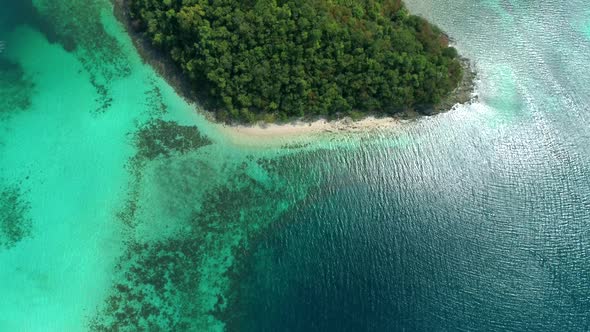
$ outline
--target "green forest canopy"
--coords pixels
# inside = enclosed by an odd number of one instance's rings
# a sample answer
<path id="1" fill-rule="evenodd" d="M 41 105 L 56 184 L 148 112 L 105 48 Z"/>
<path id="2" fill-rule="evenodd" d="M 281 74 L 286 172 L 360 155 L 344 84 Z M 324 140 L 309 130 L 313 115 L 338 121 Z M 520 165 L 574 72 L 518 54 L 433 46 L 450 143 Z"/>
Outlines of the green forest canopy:
<path id="1" fill-rule="evenodd" d="M 270 121 L 308 115 L 358 114 L 362 112 L 392 113 L 409 108 L 436 105 L 457 86 L 462 76 L 462 70 L 455 48 L 449 47 L 447 37 L 437 28 L 422 18 L 409 14 L 400 0 L 130 0 L 130 14 L 134 24 L 147 34 L 155 46 L 168 53 L 188 76 L 195 87 L 206 88 L 209 95 L 208 101 L 222 120 L 252 121 L 262 119 Z"/>

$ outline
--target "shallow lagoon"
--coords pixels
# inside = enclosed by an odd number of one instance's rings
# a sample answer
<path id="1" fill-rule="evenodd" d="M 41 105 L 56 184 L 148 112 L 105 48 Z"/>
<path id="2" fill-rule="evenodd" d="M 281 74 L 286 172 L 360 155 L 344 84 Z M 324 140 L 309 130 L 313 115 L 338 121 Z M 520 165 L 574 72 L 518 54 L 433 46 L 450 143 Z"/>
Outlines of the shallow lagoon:
<path id="1" fill-rule="evenodd" d="M 433 117 L 409 122 L 399 128 L 368 134 L 333 134 L 281 144 L 237 145 L 181 98 L 138 57 L 107 1 L 36 1 L 33 8 L 2 1 L 0 40 L 6 45 L 0 55 L 0 283 L 2 291 L 0 330 L 63 331 L 127 329 L 273 331 L 341 330 L 585 330 L 590 323 L 590 232 L 590 157 L 588 127 L 590 119 L 590 38 L 586 32 L 590 16 L 583 1 L 531 3 L 527 1 L 407 1 L 410 8 L 434 21 L 453 36 L 460 52 L 473 59 L 480 75 L 478 103 Z"/>

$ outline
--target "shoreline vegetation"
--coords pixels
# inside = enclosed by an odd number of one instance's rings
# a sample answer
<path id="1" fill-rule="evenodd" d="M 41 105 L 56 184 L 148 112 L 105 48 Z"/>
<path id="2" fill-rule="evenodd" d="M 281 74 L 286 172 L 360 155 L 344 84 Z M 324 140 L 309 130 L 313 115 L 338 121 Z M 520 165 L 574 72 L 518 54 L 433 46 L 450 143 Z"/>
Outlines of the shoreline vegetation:
<path id="1" fill-rule="evenodd" d="M 458 105 L 472 102 L 477 99 L 475 92 L 475 82 L 477 75 L 470 61 L 466 58 L 456 55 L 456 59 L 460 65 L 462 74 L 454 89 L 440 100 L 437 104 L 424 107 L 405 107 L 390 113 L 372 111 L 362 112 L 328 114 L 321 115 L 315 114 L 299 116 L 290 116 L 286 118 L 267 120 L 259 118 L 249 121 L 237 118 L 220 118 L 216 112 L 208 110 L 210 98 L 203 89 L 199 89 L 183 70 L 172 59 L 165 51 L 154 46 L 152 41 L 138 25 L 139 23 L 131 17 L 130 0 L 111 0 L 113 4 L 115 17 L 123 24 L 142 60 L 148 64 L 174 88 L 178 94 L 190 103 L 196 104 L 199 111 L 209 120 L 217 125 L 232 140 L 238 142 L 246 138 L 272 138 L 289 137 L 321 133 L 367 131 L 392 127 L 398 125 L 401 120 L 411 120 L 448 111 Z M 441 31 L 442 37 L 447 45 L 450 38 Z"/>

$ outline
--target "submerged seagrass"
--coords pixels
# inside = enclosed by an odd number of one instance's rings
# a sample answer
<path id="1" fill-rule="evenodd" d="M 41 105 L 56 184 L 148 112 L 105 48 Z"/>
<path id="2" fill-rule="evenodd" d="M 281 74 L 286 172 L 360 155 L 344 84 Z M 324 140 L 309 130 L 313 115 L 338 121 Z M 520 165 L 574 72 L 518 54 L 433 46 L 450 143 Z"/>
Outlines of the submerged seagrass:
<path id="1" fill-rule="evenodd" d="M 448 37 L 425 19 L 409 14 L 400 0 L 324 1 L 297 0 L 283 1 L 186 1 L 130 0 L 128 9 L 134 30 L 144 31 L 151 41 L 177 64 L 197 89 L 208 94 L 207 105 L 222 120 L 254 121 L 262 119 L 268 121 L 313 115 L 332 116 L 337 114 L 358 117 L 367 112 L 392 114 L 411 108 L 431 108 L 445 99 L 461 80 L 463 70 L 455 49 L 448 46 Z"/>

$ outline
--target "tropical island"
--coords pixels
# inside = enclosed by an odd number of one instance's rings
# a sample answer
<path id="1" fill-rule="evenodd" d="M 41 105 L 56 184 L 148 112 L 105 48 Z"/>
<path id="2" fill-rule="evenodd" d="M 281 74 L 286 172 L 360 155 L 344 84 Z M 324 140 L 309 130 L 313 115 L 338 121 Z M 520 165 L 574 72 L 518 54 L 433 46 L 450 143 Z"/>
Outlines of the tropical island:
<path id="1" fill-rule="evenodd" d="M 346 116 L 356 119 L 369 115 L 393 115 L 412 110 L 430 110 L 456 102 L 466 102 L 465 97 L 450 96 L 462 84 L 467 91 L 472 82 L 464 83 L 465 62 L 449 44 L 449 39 L 441 30 L 424 19 L 409 13 L 401 0 L 243 0 L 117 0 L 129 30 L 144 37 L 156 50 L 179 70 L 189 90 L 197 91 L 198 98 L 220 121 L 248 123 L 259 121 L 272 122 L 319 116 L 326 118 Z"/>

